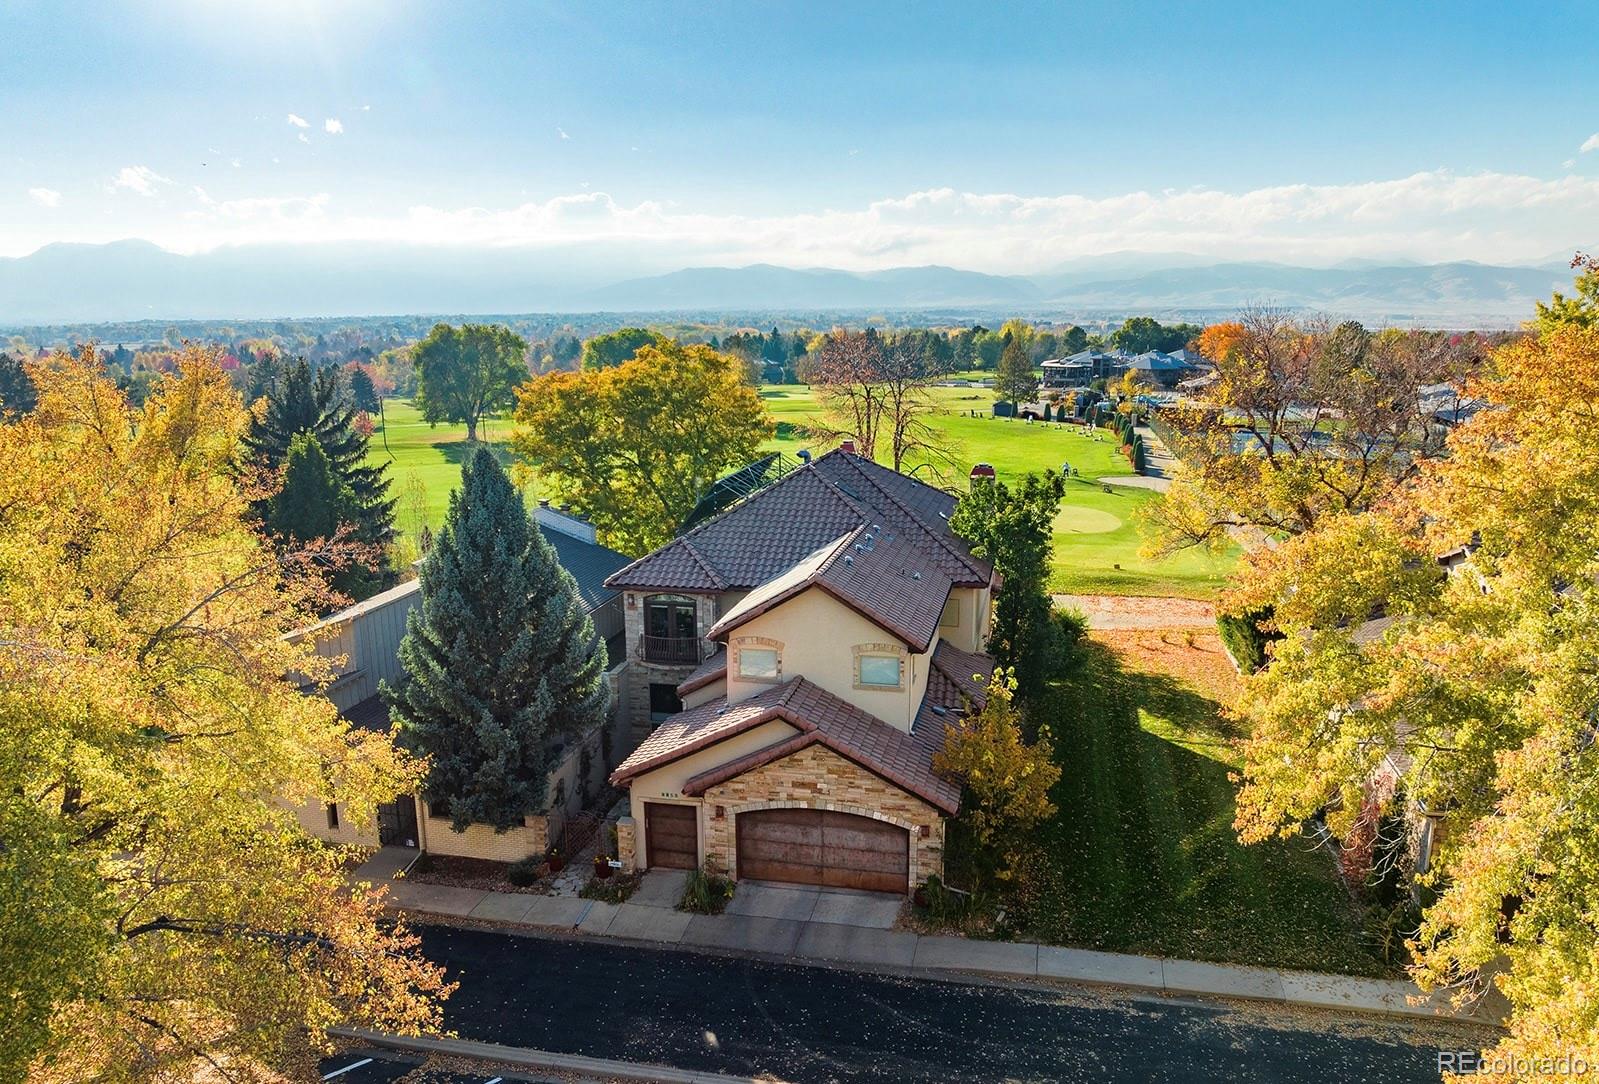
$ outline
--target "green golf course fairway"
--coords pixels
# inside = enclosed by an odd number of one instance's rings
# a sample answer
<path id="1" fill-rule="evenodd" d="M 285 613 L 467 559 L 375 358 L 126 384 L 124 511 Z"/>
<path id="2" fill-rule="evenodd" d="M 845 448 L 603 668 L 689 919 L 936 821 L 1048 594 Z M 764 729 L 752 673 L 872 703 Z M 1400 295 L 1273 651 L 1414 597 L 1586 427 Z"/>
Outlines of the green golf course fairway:
<path id="1" fill-rule="evenodd" d="M 1068 464 L 1075 470 L 1055 524 L 1052 589 L 1058 592 L 1212 597 L 1235 559 L 1191 551 L 1155 563 L 1140 558 L 1136 510 L 1158 496 L 1149 490 L 1113 485 L 1107 494 L 1099 479 L 1129 476 L 1132 471 L 1106 431 L 1085 431 L 1075 426 L 993 418 L 991 390 L 970 388 L 934 388 L 931 392 L 937 408 L 929 421 L 951 445 L 959 470 L 942 481 L 956 489 L 964 488 L 971 463 L 991 463 L 1000 479 L 1014 480 L 1030 472 L 1059 469 Z M 385 400 L 382 427 L 369 442 L 369 461 L 389 463 L 390 495 L 400 498 L 395 524 L 402 533 L 412 531 L 415 518 L 404 495 L 413 477 L 422 490 L 425 522 L 435 528 L 442 519 L 450 491 L 457 485 L 465 452 L 464 427 L 457 425 L 428 426 L 408 400 Z M 818 454 L 836 446 L 836 438 L 802 431 L 820 420 L 821 408 L 809 387 L 802 385 L 763 386 L 760 395 L 779 430 L 762 448 L 793 455 L 803 448 Z M 509 417 L 486 418 L 479 433 L 502 460 L 508 460 Z M 905 467 L 932 482 L 931 471 L 913 457 Z M 528 497 L 537 495 L 537 479 L 533 479 Z M 879 448 L 878 460 L 887 459 L 886 449 Z"/>

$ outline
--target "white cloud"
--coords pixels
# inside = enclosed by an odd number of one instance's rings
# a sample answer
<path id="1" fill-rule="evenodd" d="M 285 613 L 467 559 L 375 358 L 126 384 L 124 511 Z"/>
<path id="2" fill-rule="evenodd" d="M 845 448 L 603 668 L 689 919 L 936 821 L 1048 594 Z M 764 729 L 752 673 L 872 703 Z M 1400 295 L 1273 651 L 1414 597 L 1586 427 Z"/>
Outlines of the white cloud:
<path id="1" fill-rule="evenodd" d="M 1499 263 L 1537 259 L 1575 244 L 1599 217 L 1599 180 L 1566 173 L 1552 180 L 1517 174 L 1431 171 L 1405 177 L 1337 185 L 1290 184 L 1234 192 L 1199 187 L 1102 195 L 978 193 L 938 187 L 853 206 L 743 214 L 720 213 L 711 203 L 693 205 L 647 200 L 626 204 L 603 192 L 580 192 L 508 206 L 414 206 L 379 212 L 348 212 L 328 193 L 297 196 L 271 195 L 225 201 L 203 197 L 196 208 L 145 235 L 170 248 L 192 252 L 230 243 L 358 240 L 582 250 L 611 265 L 669 267 L 700 263 L 730 265 L 769 262 L 793 266 L 834 266 L 860 270 L 935 263 L 999 273 L 1038 273 L 1076 258 L 1126 250 L 1327 265 L 1352 257 L 1405 257 L 1426 261 L 1468 259 Z"/>
<path id="2" fill-rule="evenodd" d="M 344 133 L 344 126 L 340 120 L 336 118 L 329 118 L 324 120 L 324 130 L 329 134 L 336 135 Z"/>
<path id="3" fill-rule="evenodd" d="M 1599 132 L 1595 132 L 1585 140 L 1579 149 L 1579 153 L 1584 153 L 1592 151 L 1599 150 Z"/>
<path id="4" fill-rule="evenodd" d="M 232 157 L 230 161 L 231 166 L 236 169 L 242 167 L 242 160 L 237 157 Z"/>
<path id="5" fill-rule="evenodd" d="M 309 128 L 309 122 L 305 119 L 294 113 L 290 113 L 287 117 L 287 123 L 298 128 Z"/>
<path id="6" fill-rule="evenodd" d="M 28 195 L 36 203 L 44 207 L 53 208 L 60 204 L 61 192 L 45 187 L 34 187 L 28 189 Z"/>
<path id="7" fill-rule="evenodd" d="M 563 127 L 558 126 L 557 131 L 560 139 L 564 141 L 569 140 L 571 138 Z"/>
<path id="8" fill-rule="evenodd" d="M 360 108 L 362 112 L 370 112 L 371 108 L 370 104 L 363 104 Z"/>
<path id="9" fill-rule="evenodd" d="M 174 184 L 172 180 L 159 174 L 145 165 L 123 167 L 111 183 L 111 190 L 124 189 L 146 196 L 153 196 L 158 186 Z"/>
<path id="10" fill-rule="evenodd" d="M 309 143 L 309 139 L 307 135 L 303 132 L 298 134 L 298 140 L 303 143 Z"/>

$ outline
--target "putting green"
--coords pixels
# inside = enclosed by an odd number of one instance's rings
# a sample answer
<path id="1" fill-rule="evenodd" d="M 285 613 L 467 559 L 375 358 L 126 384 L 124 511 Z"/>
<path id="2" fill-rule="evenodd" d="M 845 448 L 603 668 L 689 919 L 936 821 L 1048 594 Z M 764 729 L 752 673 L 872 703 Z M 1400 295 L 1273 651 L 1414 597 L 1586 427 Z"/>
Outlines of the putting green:
<path id="1" fill-rule="evenodd" d="M 1066 505 L 1058 514 L 1055 521 L 1055 531 L 1060 532 L 1083 533 L 1106 533 L 1114 531 L 1123 526 L 1123 520 L 1112 513 L 1098 509 L 1080 506 Z"/>

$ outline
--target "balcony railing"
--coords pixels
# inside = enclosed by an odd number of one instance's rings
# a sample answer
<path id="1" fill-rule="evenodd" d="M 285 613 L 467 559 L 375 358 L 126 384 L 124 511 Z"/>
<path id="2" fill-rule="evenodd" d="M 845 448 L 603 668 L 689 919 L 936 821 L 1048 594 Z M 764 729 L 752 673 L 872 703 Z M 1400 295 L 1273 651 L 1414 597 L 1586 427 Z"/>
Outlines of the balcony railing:
<path id="1" fill-rule="evenodd" d="M 698 665 L 702 660 L 702 641 L 696 637 L 684 637 L 654 636 L 646 634 L 641 636 L 642 644 L 642 656 L 646 662 L 676 665 Z"/>

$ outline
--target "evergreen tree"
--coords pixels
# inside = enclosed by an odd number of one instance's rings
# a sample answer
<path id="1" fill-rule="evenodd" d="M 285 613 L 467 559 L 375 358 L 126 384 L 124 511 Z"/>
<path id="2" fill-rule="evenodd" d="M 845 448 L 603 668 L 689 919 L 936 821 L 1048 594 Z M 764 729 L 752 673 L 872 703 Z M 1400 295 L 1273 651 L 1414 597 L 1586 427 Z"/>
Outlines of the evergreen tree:
<path id="1" fill-rule="evenodd" d="M 1004 346 L 1000 356 L 995 384 L 996 396 L 999 400 L 1014 403 L 1031 400 L 1037 393 L 1039 382 L 1025 344 L 1021 336 L 1006 331 Z"/>
<path id="2" fill-rule="evenodd" d="M 341 526 L 351 521 L 358 512 L 352 491 L 335 474 L 332 464 L 314 435 L 300 432 L 291 439 L 281 488 L 268 502 L 267 527 L 275 535 L 301 543 L 333 537 Z"/>
<path id="3" fill-rule="evenodd" d="M 366 465 L 367 439 L 352 427 L 354 408 L 341 393 L 336 369 L 323 369 L 314 374 L 303 357 L 289 366 L 267 390 L 265 412 L 253 418 L 244 442 L 253 461 L 274 470 L 286 464 L 292 439 L 303 432 L 315 437 L 338 480 L 352 492 L 356 511 L 355 538 L 361 542 L 384 543 L 392 536 L 394 500 L 387 497 L 388 483 L 383 466 Z M 254 509 L 263 521 L 268 521 L 270 509 L 264 500 Z"/>
<path id="4" fill-rule="evenodd" d="M 988 649 L 998 665 L 1013 669 L 1023 700 L 1029 700 L 1041 693 L 1052 671 L 1059 643 L 1053 626 L 1052 603 L 1048 588 L 1053 548 L 1053 522 L 1065 488 L 1064 476 L 1052 472 L 1042 475 L 1028 474 L 1015 489 L 1001 481 L 978 481 L 961 497 L 949 522 L 952 531 L 972 544 L 973 553 L 991 560 L 1004 581 L 994 600 L 994 614 Z"/>
<path id="5" fill-rule="evenodd" d="M 349 369 L 351 396 L 352 403 L 356 410 L 371 413 L 377 413 L 380 405 L 375 385 L 366 368 L 360 365 L 351 365 Z"/>
<path id="6" fill-rule="evenodd" d="M 37 406 L 37 394 L 34 382 L 21 361 L 7 353 L 0 352 L 0 421 L 9 416 L 13 419 L 29 413 Z"/>
<path id="7" fill-rule="evenodd" d="M 384 682 L 381 691 L 396 721 L 401 744 L 431 760 L 425 789 L 430 800 L 446 803 L 456 831 L 481 822 L 503 832 L 546 807 L 549 738 L 586 731 L 603 722 L 607 714 L 606 651 L 580 601 L 575 584 L 524 509 L 523 502 L 494 456 L 481 447 L 465 467 L 461 487 L 452 493 L 445 521 L 421 569 L 421 604 L 410 612 L 399 654 L 407 679 L 398 689 Z"/>

